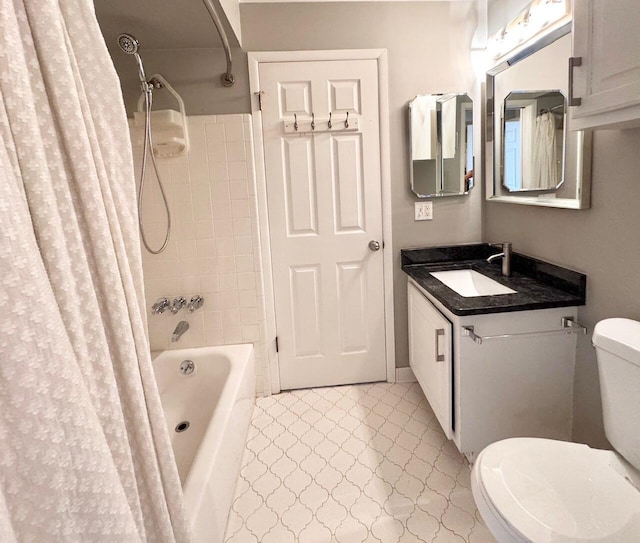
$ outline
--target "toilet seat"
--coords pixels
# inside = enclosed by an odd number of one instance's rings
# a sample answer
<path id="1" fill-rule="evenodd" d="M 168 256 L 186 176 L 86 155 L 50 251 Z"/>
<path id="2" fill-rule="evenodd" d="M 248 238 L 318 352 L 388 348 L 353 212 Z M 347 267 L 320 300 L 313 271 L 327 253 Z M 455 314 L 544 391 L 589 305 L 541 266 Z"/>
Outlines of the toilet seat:
<path id="1" fill-rule="evenodd" d="M 481 452 L 474 465 L 472 479 L 474 498 L 487 524 L 501 543 L 576 543 L 580 542 L 599 543 L 618 543 L 640 541 L 640 475 L 614 452 L 592 449 L 585 445 L 537 438 L 513 438 L 492 444 Z"/>

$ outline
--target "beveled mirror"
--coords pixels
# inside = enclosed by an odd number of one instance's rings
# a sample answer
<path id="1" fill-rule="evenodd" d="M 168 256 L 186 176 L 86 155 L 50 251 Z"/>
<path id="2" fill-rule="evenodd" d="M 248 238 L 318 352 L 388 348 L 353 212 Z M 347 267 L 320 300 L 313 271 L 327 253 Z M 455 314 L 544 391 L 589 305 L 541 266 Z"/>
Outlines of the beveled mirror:
<path id="1" fill-rule="evenodd" d="M 590 207 L 591 146 L 591 132 L 571 131 L 567 114 L 568 72 L 568 59 L 571 54 L 570 23 L 546 35 L 533 44 L 495 67 L 487 73 L 487 178 L 490 182 L 487 188 L 487 200 L 541 206 L 582 209 Z"/>
<path id="2" fill-rule="evenodd" d="M 529 92 L 515 91 L 509 93 L 505 99 L 502 114 L 502 170 L 501 175 L 502 185 L 510 192 L 517 192 L 557 190 L 564 182 L 565 102 L 564 95 L 558 90 Z"/>
<path id="3" fill-rule="evenodd" d="M 473 106 L 471 98 L 465 94 L 433 94 L 416 96 L 409 104 L 410 160 L 410 178 L 412 191 L 420 198 L 427 198 L 464 195 L 473 187 Z"/>

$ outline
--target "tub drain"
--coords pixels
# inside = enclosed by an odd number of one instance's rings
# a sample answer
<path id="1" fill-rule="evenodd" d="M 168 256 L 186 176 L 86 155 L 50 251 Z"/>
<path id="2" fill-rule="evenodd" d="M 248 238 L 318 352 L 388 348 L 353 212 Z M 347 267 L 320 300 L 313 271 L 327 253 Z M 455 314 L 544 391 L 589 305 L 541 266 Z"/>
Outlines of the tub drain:
<path id="1" fill-rule="evenodd" d="M 185 360 L 181 363 L 180 368 L 180 372 L 184 375 L 189 375 L 193 373 L 195 369 L 195 363 L 191 360 Z"/>
<path id="2" fill-rule="evenodd" d="M 175 432 L 180 433 L 186 431 L 190 426 L 190 422 L 186 421 L 183 421 L 178 424 L 177 424 L 175 428 Z"/>

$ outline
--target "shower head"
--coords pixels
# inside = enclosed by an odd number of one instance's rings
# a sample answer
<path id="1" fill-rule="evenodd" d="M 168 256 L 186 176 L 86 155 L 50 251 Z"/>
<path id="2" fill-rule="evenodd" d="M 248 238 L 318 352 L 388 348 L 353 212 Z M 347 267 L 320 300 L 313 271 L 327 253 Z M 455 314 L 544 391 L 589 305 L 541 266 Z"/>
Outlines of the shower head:
<path id="1" fill-rule="evenodd" d="M 123 52 L 130 55 L 133 55 L 136 60 L 138 67 L 138 73 L 143 92 L 148 91 L 149 89 L 147 82 L 142 59 L 138 52 L 140 47 L 139 41 L 132 35 L 127 33 L 123 33 L 118 36 L 118 45 Z"/>
<path id="2" fill-rule="evenodd" d="M 124 33 L 118 36 L 118 44 L 122 51 L 127 54 L 137 54 L 139 49 L 139 43 L 137 39 L 130 34 Z"/>

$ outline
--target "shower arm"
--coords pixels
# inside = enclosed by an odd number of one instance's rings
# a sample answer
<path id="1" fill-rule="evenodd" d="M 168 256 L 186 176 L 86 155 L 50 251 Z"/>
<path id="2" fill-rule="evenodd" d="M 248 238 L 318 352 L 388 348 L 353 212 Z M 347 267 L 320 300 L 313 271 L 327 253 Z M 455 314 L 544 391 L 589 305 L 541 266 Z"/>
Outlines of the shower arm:
<path id="1" fill-rule="evenodd" d="M 221 81 L 223 86 L 228 87 L 233 86 L 235 79 L 232 73 L 232 62 L 230 46 L 227 36 L 222 23 L 211 0 L 203 0 L 203 2 L 208 11 L 213 22 L 221 39 L 225 54 L 226 60 L 226 73 L 221 75 Z"/>

